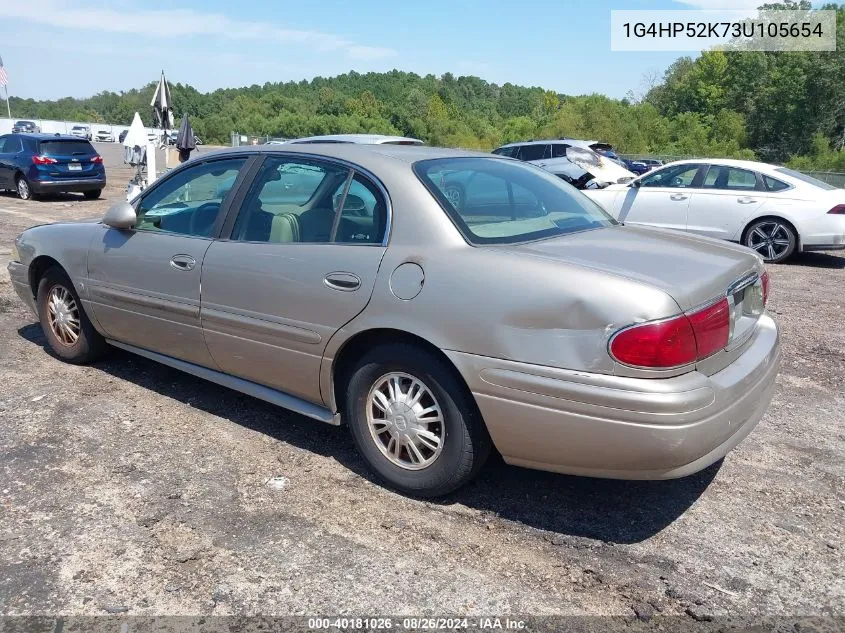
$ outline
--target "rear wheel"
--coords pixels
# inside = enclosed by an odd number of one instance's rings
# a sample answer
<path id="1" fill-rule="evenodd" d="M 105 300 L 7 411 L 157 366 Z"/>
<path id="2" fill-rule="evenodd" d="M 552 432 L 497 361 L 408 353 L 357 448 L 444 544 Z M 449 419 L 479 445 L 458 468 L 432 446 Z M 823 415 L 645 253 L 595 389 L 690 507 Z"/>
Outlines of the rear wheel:
<path id="1" fill-rule="evenodd" d="M 412 345 L 401 343 L 380 346 L 364 356 L 352 370 L 345 399 L 345 415 L 357 448 L 373 470 L 391 486 L 403 492 L 422 497 L 432 497 L 444 495 L 466 484 L 483 465 L 491 449 L 491 441 L 475 404 L 452 368 L 431 352 Z"/>
<path id="2" fill-rule="evenodd" d="M 94 200 L 98 199 L 101 195 L 102 191 L 101 189 L 96 189 L 98 190 L 86 191 L 83 194 L 85 199 L 90 200 Z"/>
<path id="3" fill-rule="evenodd" d="M 30 200 L 34 197 L 30 186 L 26 178 L 22 175 L 18 175 L 16 179 L 16 190 L 18 195 L 20 199 L 25 200 Z"/>
<path id="4" fill-rule="evenodd" d="M 80 300 L 70 280 L 60 267 L 51 267 L 43 276 L 38 284 L 37 301 L 38 311 L 42 329 L 52 351 L 58 356 L 71 363 L 82 364 L 96 360 L 108 350 L 108 345 L 103 338 L 95 329 L 85 313 Z"/>
<path id="5" fill-rule="evenodd" d="M 766 218 L 755 222 L 749 226 L 745 234 L 744 244 L 761 255 L 766 263 L 780 263 L 792 255 L 797 245 L 797 237 L 792 227 L 781 220 L 773 218 Z"/>

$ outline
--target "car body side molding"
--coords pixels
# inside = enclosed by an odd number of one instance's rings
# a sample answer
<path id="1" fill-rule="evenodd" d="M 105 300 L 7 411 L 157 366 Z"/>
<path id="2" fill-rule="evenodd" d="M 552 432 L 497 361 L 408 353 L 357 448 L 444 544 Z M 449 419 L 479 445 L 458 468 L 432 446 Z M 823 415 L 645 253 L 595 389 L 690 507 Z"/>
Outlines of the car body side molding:
<path id="1" fill-rule="evenodd" d="M 320 406 L 283 392 L 246 380 L 175 358 L 109 339 L 108 343 L 119 348 L 185 372 L 265 401 L 300 414 L 315 420 L 336 426 L 340 426 L 340 415 Z"/>

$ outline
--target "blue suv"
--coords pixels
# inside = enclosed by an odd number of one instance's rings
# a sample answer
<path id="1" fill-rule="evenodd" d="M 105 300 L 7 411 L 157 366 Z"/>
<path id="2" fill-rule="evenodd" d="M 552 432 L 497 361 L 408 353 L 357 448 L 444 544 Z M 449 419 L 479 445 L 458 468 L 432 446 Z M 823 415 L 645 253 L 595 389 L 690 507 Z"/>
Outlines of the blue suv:
<path id="1" fill-rule="evenodd" d="M 50 192 L 82 192 L 87 200 L 98 198 L 106 184 L 106 175 L 102 158 L 88 141 L 77 137 L 45 134 L 10 134 L 0 136 L 0 190 L 15 190 L 21 199 L 28 200 L 39 194 Z"/>

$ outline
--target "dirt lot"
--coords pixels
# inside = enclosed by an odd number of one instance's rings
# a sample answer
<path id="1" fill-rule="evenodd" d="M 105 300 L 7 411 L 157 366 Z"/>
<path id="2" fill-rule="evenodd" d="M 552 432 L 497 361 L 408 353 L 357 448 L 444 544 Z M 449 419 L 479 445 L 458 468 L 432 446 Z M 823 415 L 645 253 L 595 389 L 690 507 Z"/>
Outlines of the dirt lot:
<path id="1" fill-rule="evenodd" d="M 771 269 L 773 295 L 770 305 L 782 329 L 785 357 L 774 402 L 756 431 L 720 465 L 683 480 L 664 482 L 614 482 L 539 473 L 506 466 L 494 459 L 470 487 L 438 503 L 415 501 L 383 489 L 371 480 L 345 429 L 324 426 L 123 352 L 93 367 L 70 367 L 46 353 L 40 328 L 14 295 L 5 269 L 14 235 L 34 223 L 98 215 L 121 195 L 128 177 L 112 147 L 104 150 L 111 183 L 102 201 L 88 202 L 74 195 L 27 203 L 0 193 L 0 576 L 0 614 L 231 614 L 613 614 L 646 617 L 658 613 L 700 618 L 709 615 L 845 615 L 845 333 L 845 256 L 812 253 Z M 266 485 L 277 475 L 289 478 L 282 490 Z"/>

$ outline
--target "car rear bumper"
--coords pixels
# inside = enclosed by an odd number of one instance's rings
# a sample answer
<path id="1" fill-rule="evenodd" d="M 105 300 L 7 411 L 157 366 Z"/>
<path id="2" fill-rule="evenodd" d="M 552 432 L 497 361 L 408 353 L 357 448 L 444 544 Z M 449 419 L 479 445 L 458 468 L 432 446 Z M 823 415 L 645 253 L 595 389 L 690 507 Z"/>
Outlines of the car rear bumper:
<path id="1" fill-rule="evenodd" d="M 666 379 L 638 379 L 556 369 L 453 352 L 446 352 L 467 381 L 497 448 L 509 464 L 571 474 L 623 479 L 666 479 L 690 475 L 721 459 L 753 430 L 772 399 L 781 354 L 777 327 L 770 317 L 763 315 L 745 352 L 725 369 L 708 377 L 697 371 Z"/>
<path id="2" fill-rule="evenodd" d="M 14 289 L 26 306 L 37 316 L 37 309 L 35 299 L 29 281 L 29 271 L 28 267 L 20 262 L 12 261 L 6 266 Z"/>
<path id="3" fill-rule="evenodd" d="M 105 176 L 101 178 L 61 178 L 46 180 L 45 179 L 33 180 L 29 183 L 31 190 L 35 193 L 58 192 L 82 192 L 98 190 L 105 188 L 106 184 Z"/>

